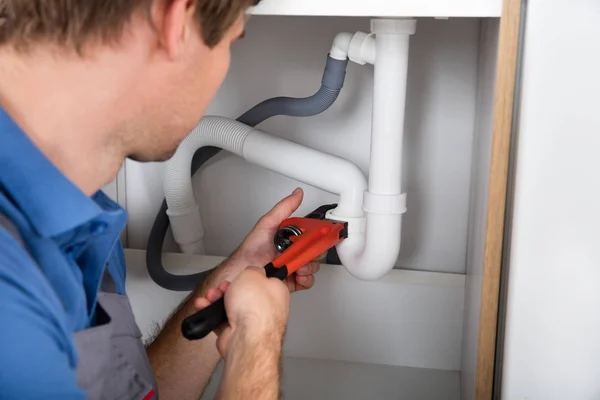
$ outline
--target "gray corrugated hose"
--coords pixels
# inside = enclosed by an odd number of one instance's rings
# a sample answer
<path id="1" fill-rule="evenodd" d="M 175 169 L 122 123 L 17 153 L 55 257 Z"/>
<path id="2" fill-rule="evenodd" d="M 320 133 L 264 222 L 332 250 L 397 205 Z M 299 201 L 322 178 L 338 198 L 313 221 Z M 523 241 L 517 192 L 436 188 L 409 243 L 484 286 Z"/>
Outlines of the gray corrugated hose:
<path id="1" fill-rule="evenodd" d="M 257 105 L 242 115 L 237 120 L 249 126 L 253 127 L 274 116 L 283 115 L 297 117 L 307 117 L 319 114 L 328 109 L 336 100 L 343 86 L 345 77 L 348 60 L 337 60 L 328 56 L 321 87 L 312 97 L 300 98 L 280 97 L 269 99 Z M 175 275 L 166 271 L 162 263 L 162 252 L 163 244 L 169 225 L 166 200 L 163 201 L 154 223 L 148 240 L 146 258 L 147 266 L 150 277 L 160 286 L 166 289 L 176 291 L 188 291 L 192 290 L 215 269 L 213 269 L 190 275 Z M 204 147 L 197 150 L 193 157 L 191 174 L 193 175 L 202 165 L 222 150 L 215 147 Z"/>

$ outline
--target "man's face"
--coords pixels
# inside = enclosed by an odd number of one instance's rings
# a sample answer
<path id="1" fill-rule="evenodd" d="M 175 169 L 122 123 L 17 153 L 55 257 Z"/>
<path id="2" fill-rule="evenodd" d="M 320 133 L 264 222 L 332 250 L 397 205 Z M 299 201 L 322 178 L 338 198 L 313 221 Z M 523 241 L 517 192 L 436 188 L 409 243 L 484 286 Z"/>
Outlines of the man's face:
<path id="1" fill-rule="evenodd" d="M 188 29 L 188 34 L 174 61 L 161 63 L 159 68 L 152 69 L 152 76 L 146 76 L 143 89 L 145 100 L 139 115 L 127 130 L 126 148 L 130 158 L 140 161 L 164 161 L 172 156 L 181 142 L 199 122 L 226 76 L 230 63 L 230 48 L 232 43 L 243 35 L 245 20 L 243 14 L 234 24 L 215 47 L 210 48 L 205 45 L 197 29 Z"/>

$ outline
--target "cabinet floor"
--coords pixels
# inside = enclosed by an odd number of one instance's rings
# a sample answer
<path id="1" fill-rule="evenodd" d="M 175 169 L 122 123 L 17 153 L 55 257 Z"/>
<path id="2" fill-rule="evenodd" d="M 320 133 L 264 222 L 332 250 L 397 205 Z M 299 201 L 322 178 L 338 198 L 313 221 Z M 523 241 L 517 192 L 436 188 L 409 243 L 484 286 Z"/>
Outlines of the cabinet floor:
<path id="1" fill-rule="evenodd" d="M 283 398 L 287 400 L 318 400 L 323 399 L 368 400 L 460 400 L 460 372 L 362 363 L 291 357 L 284 357 L 283 366 L 284 379 L 283 384 Z M 220 364 L 202 399 L 206 400 L 215 398 L 222 371 Z"/>

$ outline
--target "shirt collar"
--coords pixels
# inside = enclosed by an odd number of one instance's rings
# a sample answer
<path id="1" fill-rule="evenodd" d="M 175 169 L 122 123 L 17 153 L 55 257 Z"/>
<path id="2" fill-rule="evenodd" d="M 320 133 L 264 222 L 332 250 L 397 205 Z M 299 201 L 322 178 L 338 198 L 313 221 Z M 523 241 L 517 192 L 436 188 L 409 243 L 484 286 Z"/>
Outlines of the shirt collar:
<path id="1" fill-rule="evenodd" d="M 45 237 L 53 237 L 72 229 L 99 216 L 103 211 L 100 206 L 71 182 L 51 163 L 0 106 L 0 189 L 4 190 L 29 221 L 33 229 Z"/>

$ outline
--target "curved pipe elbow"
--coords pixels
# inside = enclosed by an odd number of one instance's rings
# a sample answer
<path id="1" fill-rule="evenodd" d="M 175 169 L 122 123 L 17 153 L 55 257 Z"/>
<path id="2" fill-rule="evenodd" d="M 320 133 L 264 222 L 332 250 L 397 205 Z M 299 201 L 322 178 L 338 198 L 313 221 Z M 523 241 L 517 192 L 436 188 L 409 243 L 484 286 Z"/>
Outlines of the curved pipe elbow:
<path id="1" fill-rule="evenodd" d="M 393 269 L 399 255 L 401 240 L 401 228 L 402 214 L 396 214 L 392 215 L 367 213 L 366 218 L 361 220 L 353 219 L 348 220 L 349 226 L 349 237 L 337 246 L 337 250 L 340 260 L 347 270 L 355 277 L 362 280 L 379 280 Z"/>
<path id="2" fill-rule="evenodd" d="M 354 35 L 350 33 L 342 32 L 343 33 L 338 33 L 334 39 L 329 55 L 333 58 L 339 60 L 345 60 L 348 58 L 348 54 L 351 42 Z"/>
<path id="3" fill-rule="evenodd" d="M 371 64 L 375 64 L 376 58 L 376 42 L 372 35 L 360 31 L 353 34 L 344 32 L 340 33 L 335 37 L 329 54 L 331 58 L 338 60 L 344 60 L 349 59 L 358 64 L 363 65 L 367 63 Z"/>
<path id="4" fill-rule="evenodd" d="M 197 149 L 207 146 L 214 146 L 228 151 L 238 155 L 242 155 L 244 142 L 253 128 L 241 124 L 231 125 L 229 119 L 218 117 L 205 117 L 199 123 L 179 146 L 175 154 L 166 164 L 164 172 L 163 187 L 168 208 L 167 212 L 170 222 L 174 238 L 184 253 L 191 254 L 204 254 L 203 233 L 202 222 L 198 206 L 194 196 L 191 173 L 193 156 Z"/>
<path id="5" fill-rule="evenodd" d="M 174 155 L 166 164 L 164 174 L 163 187 L 170 212 L 185 211 L 196 204 L 192 188 L 191 168 L 193 156 L 197 149 L 206 146 L 212 146 L 220 148 L 240 156 L 243 154 L 244 143 L 253 128 L 222 117 L 210 116 L 203 118 L 200 122 L 182 142 Z"/>

